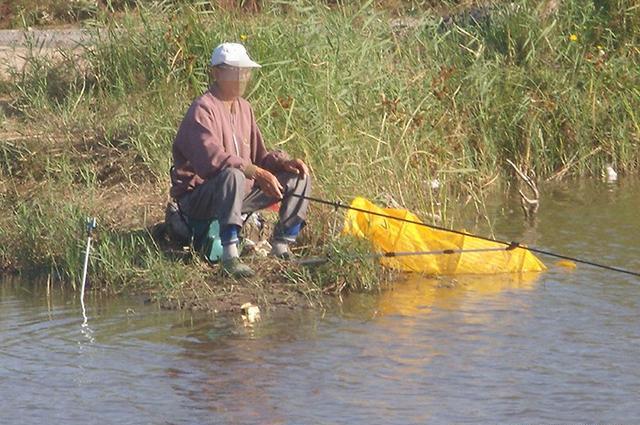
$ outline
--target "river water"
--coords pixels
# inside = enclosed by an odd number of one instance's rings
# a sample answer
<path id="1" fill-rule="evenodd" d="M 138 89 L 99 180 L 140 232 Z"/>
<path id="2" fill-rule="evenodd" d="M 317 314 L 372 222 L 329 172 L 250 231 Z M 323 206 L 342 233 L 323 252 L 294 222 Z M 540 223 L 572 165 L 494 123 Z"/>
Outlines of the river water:
<path id="1" fill-rule="evenodd" d="M 580 265 L 573 271 L 553 266 L 553 259 L 543 258 L 551 270 L 535 276 L 463 277 L 437 280 L 411 276 L 383 294 L 349 296 L 325 312 L 271 313 L 251 328 L 235 317 L 219 318 L 187 312 L 164 311 L 135 298 L 109 298 L 88 294 L 88 325 L 83 327 L 78 295 L 71 290 L 7 278 L 0 283 L 0 424 L 324 424 L 527 423 L 640 423 L 640 314 L 640 279 Z M 489 208 L 496 236 L 528 241 L 538 247 L 592 259 L 640 271 L 640 184 L 623 182 L 613 186 L 595 182 L 570 184 L 547 189 L 536 226 L 524 226 L 520 211 L 507 209 L 499 201 Z"/>

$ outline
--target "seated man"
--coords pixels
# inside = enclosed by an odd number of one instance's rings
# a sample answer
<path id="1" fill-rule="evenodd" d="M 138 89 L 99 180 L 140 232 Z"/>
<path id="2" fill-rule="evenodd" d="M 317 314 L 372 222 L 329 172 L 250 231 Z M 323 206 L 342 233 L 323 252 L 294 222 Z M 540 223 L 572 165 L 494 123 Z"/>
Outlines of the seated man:
<path id="1" fill-rule="evenodd" d="M 239 231 L 243 223 L 241 214 L 261 209 L 280 201 L 279 221 L 274 230 L 271 254 L 281 258 L 289 258 L 289 247 L 304 224 L 309 201 L 301 197 L 310 195 L 311 185 L 308 166 L 301 160 L 289 158 L 283 151 L 267 151 L 250 104 L 243 97 L 252 69 L 261 67 L 249 57 L 243 45 L 235 43 L 223 43 L 213 50 L 209 71 L 212 83 L 209 90 L 192 103 L 181 124 L 173 144 L 173 158 L 171 195 L 177 202 L 183 214 L 192 219 L 218 219 L 220 226 L 220 236 L 223 247 L 222 266 L 226 273 L 235 277 L 249 277 L 254 275 L 253 270 L 240 261 L 237 244 Z"/>

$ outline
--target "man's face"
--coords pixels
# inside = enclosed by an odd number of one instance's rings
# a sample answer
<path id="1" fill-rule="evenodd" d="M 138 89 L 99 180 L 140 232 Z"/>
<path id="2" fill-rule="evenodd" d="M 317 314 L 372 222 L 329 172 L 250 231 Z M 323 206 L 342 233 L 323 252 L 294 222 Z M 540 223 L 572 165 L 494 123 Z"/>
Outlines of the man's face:
<path id="1" fill-rule="evenodd" d="M 251 78 L 251 68 L 240 68 L 227 65 L 221 65 L 213 67 L 213 76 L 223 96 L 227 98 L 234 98 L 243 96 L 246 90 L 248 84 Z"/>

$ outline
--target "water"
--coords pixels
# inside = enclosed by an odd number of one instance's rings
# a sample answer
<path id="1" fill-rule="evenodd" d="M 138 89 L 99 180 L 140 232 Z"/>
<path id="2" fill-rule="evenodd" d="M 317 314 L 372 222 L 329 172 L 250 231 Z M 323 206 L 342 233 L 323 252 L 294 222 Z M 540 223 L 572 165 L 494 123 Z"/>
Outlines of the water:
<path id="1" fill-rule="evenodd" d="M 213 318 L 208 315 L 163 311 L 138 299 L 104 298 L 92 293 L 88 298 L 89 326 L 83 327 L 77 294 L 39 284 L 5 280 L 0 285 L 0 424 L 66 424 L 357 424 L 496 423 L 640 423 L 640 369 L 636 364 L 640 351 L 640 279 L 579 265 L 575 272 L 553 267 L 541 276 L 502 276 L 434 280 L 412 277 L 384 294 L 351 296 L 328 312 L 271 313 L 256 327 L 245 327 L 239 318 Z M 590 183 L 553 188 L 543 200 L 539 219 L 534 228 L 523 227 L 520 212 L 497 205 L 490 207 L 497 234 L 512 239 L 524 239 L 540 247 L 594 259 L 639 271 L 640 186 L 631 183 L 612 186 Z"/>

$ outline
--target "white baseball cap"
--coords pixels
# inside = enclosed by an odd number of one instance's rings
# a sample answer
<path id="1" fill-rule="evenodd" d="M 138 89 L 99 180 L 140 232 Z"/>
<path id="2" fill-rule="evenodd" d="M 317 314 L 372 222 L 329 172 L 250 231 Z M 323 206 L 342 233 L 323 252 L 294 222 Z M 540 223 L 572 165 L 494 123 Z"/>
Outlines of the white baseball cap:
<path id="1" fill-rule="evenodd" d="M 238 43 L 222 43 L 214 49 L 212 55 L 210 63 L 211 66 L 215 66 L 223 64 L 243 68 L 260 68 L 261 66 L 250 58 L 244 46 Z"/>

